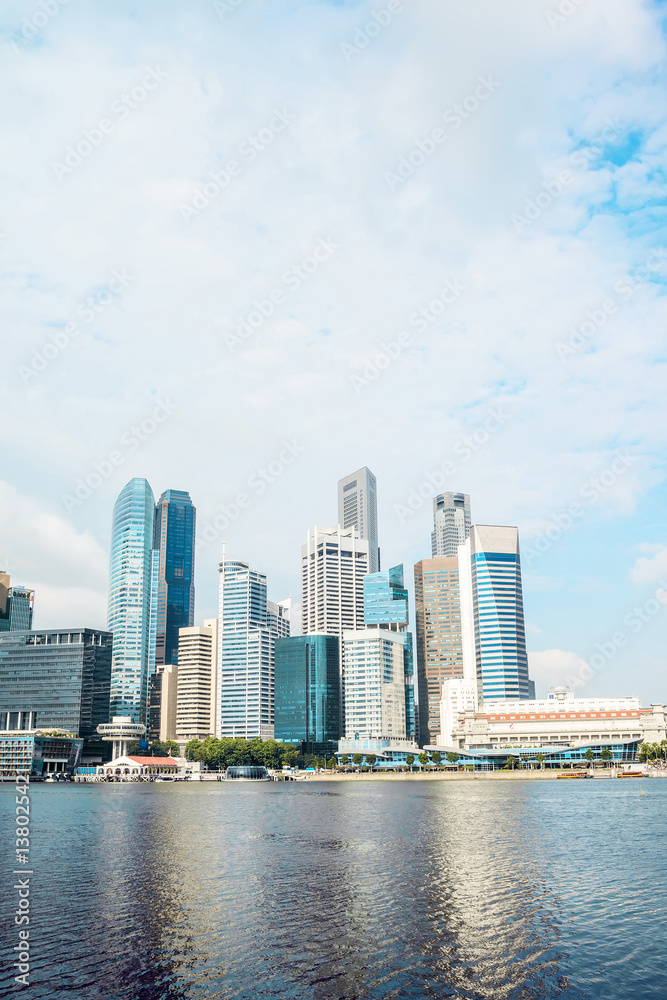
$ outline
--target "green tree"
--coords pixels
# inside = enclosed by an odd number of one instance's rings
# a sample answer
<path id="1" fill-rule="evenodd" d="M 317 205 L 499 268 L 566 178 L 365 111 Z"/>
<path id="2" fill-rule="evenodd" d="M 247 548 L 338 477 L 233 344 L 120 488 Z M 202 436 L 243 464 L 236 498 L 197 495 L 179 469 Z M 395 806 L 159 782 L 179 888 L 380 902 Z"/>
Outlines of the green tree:
<path id="1" fill-rule="evenodd" d="M 335 756 L 331 756 L 327 763 L 327 767 L 332 770 L 336 769 L 337 763 Z"/>
<path id="2" fill-rule="evenodd" d="M 346 753 L 341 756 L 341 765 L 345 767 L 349 764 L 349 757 Z"/>
<path id="3" fill-rule="evenodd" d="M 457 764 L 459 760 L 459 755 L 451 751 L 446 754 L 446 758 L 449 763 L 453 764 Z"/>
<path id="4" fill-rule="evenodd" d="M 178 756 L 179 752 L 179 747 L 177 742 L 169 740 L 167 741 L 155 741 L 149 745 L 148 755 L 154 757 Z"/>
<path id="5" fill-rule="evenodd" d="M 141 748 L 140 743 L 136 741 L 131 741 L 128 746 L 127 754 L 131 756 L 141 755 L 145 755 L 146 751 Z M 46 735 L 44 731 L 41 732 Z"/>
<path id="6" fill-rule="evenodd" d="M 427 752 L 423 752 L 418 756 L 418 760 L 422 767 L 422 768 L 428 765 L 429 759 Z"/>
<path id="7" fill-rule="evenodd" d="M 589 747 L 585 753 L 584 755 L 585 759 L 589 762 L 589 766 L 590 766 L 595 756 L 593 750 Z"/>
<path id="8" fill-rule="evenodd" d="M 432 761 L 434 765 L 439 766 L 442 762 L 442 756 L 440 752 L 434 751 L 431 756 Z"/>
<path id="9" fill-rule="evenodd" d="M 543 753 L 538 753 L 535 758 L 535 759 L 540 765 L 540 769 L 543 770 L 544 768 L 544 763 L 546 759 L 546 755 Z"/>
<path id="10" fill-rule="evenodd" d="M 185 751 L 186 760 L 193 761 L 199 760 L 198 754 L 202 746 L 202 742 L 198 739 L 192 739 L 186 744 Z"/>
<path id="11" fill-rule="evenodd" d="M 295 748 L 291 748 L 284 753 L 282 761 L 283 766 L 293 767 L 295 766 L 299 756 L 299 752 Z"/>
<path id="12" fill-rule="evenodd" d="M 407 754 L 406 759 L 406 763 L 410 768 L 411 773 L 414 763 L 415 759 L 415 755 L 410 753 L 411 754 Z"/>
<path id="13" fill-rule="evenodd" d="M 353 764 L 358 767 L 362 764 L 363 759 L 363 755 L 358 753 L 353 755 L 352 760 Z"/>
<path id="14" fill-rule="evenodd" d="M 366 762 L 369 766 L 372 771 L 377 760 L 377 755 L 370 753 L 372 754 L 366 754 Z"/>
<path id="15" fill-rule="evenodd" d="M 601 758 L 605 763 L 605 765 L 612 760 L 613 755 L 611 750 L 606 746 L 601 753 Z"/>

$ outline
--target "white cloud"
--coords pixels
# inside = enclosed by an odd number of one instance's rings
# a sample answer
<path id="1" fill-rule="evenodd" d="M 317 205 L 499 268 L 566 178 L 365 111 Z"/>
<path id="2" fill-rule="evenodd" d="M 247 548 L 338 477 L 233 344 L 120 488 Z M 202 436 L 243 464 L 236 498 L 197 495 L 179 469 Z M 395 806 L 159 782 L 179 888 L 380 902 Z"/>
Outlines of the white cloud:
<path id="1" fill-rule="evenodd" d="M 637 584 L 663 582 L 667 579 L 667 546 L 662 545 L 644 547 L 655 550 L 651 556 L 641 556 L 637 558 L 630 572 L 631 579 Z"/>
<path id="2" fill-rule="evenodd" d="M 578 686 L 584 683 L 591 671 L 585 659 L 573 652 L 559 649 L 548 649 L 542 651 L 530 652 L 528 656 L 529 662 L 529 672 L 531 679 L 536 682 L 536 697 L 545 697 L 550 687 L 563 685 L 572 687 L 576 695 Z"/>

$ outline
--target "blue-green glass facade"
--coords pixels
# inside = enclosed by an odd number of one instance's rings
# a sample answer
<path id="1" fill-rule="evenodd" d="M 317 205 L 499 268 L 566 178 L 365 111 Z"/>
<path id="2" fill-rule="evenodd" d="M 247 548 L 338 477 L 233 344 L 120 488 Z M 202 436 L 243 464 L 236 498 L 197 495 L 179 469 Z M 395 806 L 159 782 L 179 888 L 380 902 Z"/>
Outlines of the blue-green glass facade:
<path id="1" fill-rule="evenodd" d="M 178 652 L 179 629 L 193 626 L 195 597 L 194 577 L 196 512 L 189 494 L 184 491 L 166 490 L 157 503 L 155 514 L 154 547 L 158 559 L 157 574 L 157 592 L 155 596 L 155 665 L 178 664 Z"/>
<path id="2" fill-rule="evenodd" d="M 155 502 L 152 490 L 146 479 L 134 478 L 121 491 L 114 507 L 112 529 L 108 605 L 108 628 L 114 637 L 111 682 L 111 715 L 130 716 L 135 722 L 146 723 L 148 692 L 150 619 Z"/>
<path id="3" fill-rule="evenodd" d="M 33 619 L 34 591 L 20 586 L 9 587 L 4 610 L 0 609 L 0 631 L 20 631 L 32 629 Z"/>
<path id="4" fill-rule="evenodd" d="M 406 626 L 409 620 L 408 607 L 408 592 L 404 585 L 403 565 L 401 564 L 390 569 L 376 573 L 368 574 L 363 578 L 364 588 L 364 621 L 366 625 L 391 625 Z"/>
<path id="5" fill-rule="evenodd" d="M 481 551 L 473 552 L 471 562 L 472 574 L 477 676 L 481 681 L 484 700 L 528 699 L 531 694 L 525 636 L 520 560 L 517 541 L 516 550 L 511 552 Z"/>
<path id="6" fill-rule="evenodd" d="M 303 745 L 304 751 L 321 755 L 335 752 L 340 734 L 339 642 L 336 635 L 313 634 L 277 639 L 275 645 L 275 739 Z"/>

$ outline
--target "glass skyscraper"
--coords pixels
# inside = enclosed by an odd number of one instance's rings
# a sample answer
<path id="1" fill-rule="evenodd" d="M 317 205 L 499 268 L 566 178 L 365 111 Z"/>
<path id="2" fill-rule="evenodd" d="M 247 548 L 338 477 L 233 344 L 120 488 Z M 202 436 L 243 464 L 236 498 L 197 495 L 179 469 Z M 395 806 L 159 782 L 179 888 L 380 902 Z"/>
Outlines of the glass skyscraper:
<path id="1" fill-rule="evenodd" d="M 108 601 L 108 630 L 113 633 L 113 654 L 111 674 L 111 715 L 130 716 L 135 722 L 146 723 L 148 695 L 151 594 L 155 505 L 154 495 L 146 479 L 134 478 L 122 490 L 114 507 L 112 527 Z"/>
<path id="2" fill-rule="evenodd" d="M 0 571 L 0 632 L 7 631 L 27 630 L 32 629 L 33 619 L 34 591 L 21 586 L 10 587 L 10 578 L 8 574 Z"/>
<path id="3" fill-rule="evenodd" d="M 66 630 L 12 631 L 0 634 L 0 729 L 7 730 L 62 728 L 84 739 L 84 749 L 101 753 L 102 747 L 97 732 L 97 725 L 108 722 L 112 652 L 112 635 L 108 632 L 86 628 Z"/>
<path id="4" fill-rule="evenodd" d="M 403 630 L 409 622 L 408 603 L 408 592 L 404 585 L 403 564 L 384 571 L 368 574 L 363 578 L 364 600 L 364 624 L 386 626 L 396 631 Z"/>
<path id="5" fill-rule="evenodd" d="M 218 669 L 216 717 L 216 733 L 217 737 L 274 738 L 274 653 L 276 634 L 267 624 L 267 585 L 266 576 L 250 568 L 247 563 L 228 560 L 224 555 L 219 567 Z"/>
<path id="6" fill-rule="evenodd" d="M 340 732 L 339 640 L 335 635 L 314 634 L 277 639 L 275 646 L 275 739 L 302 745 L 304 752 L 320 755 L 335 753 Z"/>
<path id="7" fill-rule="evenodd" d="M 476 666 L 479 696 L 484 700 L 529 699 L 531 693 L 526 646 L 518 531 L 517 527 L 474 525 L 466 549 L 470 554 Z"/>
<path id="8" fill-rule="evenodd" d="M 168 490 L 160 496 L 155 512 L 154 544 L 157 560 L 157 591 L 154 595 L 155 666 L 178 663 L 179 628 L 193 627 L 195 597 L 194 576 L 196 512 L 189 495 L 186 491 Z"/>

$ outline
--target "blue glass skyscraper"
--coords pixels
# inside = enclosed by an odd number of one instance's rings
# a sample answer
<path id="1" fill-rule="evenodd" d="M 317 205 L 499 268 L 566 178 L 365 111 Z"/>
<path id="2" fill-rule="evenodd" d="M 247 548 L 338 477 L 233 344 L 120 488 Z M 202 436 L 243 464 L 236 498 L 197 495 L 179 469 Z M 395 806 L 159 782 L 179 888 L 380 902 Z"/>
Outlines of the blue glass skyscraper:
<path id="1" fill-rule="evenodd" d="M 114 507 L 112 527 L 108 601 L 108 630 L 113 633 L 113 649 L 111 675 L 111 715 L 131 716 L 135 722 L 145 723 L 148 695 L 150 611 L 155 502 L 152 490 L 146 479 L 134 478 L 122 490 Z"/>
<path id="2" fill-rule="evenodd" d="M 471 529 L 470 538 L 462 552 L 469 551 L 472 580 L 472 595 L 476 667 L 479 695 L 483 700 L 528 699 L 531 693 L 526 646 L 518 531 L 516 527 L 476 525 Z"/>
<path id="3" fill-rule="evenodd" d="M 193 627 L 195 598 L 194 575 L 196 512 L 189 495 L 186 491 L 167 490 L 161 496 L 156 507 L 155 516 L 154 545 L 157 563 L 156 572 L 157 591 L 154 595 L 155 665 L 174 664 L 178 662 L 179 628 Z"/>
<path id="4" fill-rule="evenodd" d="M 307 753 L 326 755 L 336 752 L 340 731 L 339 641 L 337 636 L 321 634 L 276 639 L 275 647 L 275 739 L 295 743 Z"/>

